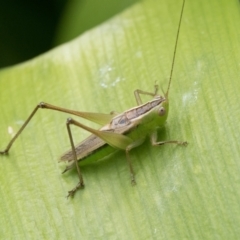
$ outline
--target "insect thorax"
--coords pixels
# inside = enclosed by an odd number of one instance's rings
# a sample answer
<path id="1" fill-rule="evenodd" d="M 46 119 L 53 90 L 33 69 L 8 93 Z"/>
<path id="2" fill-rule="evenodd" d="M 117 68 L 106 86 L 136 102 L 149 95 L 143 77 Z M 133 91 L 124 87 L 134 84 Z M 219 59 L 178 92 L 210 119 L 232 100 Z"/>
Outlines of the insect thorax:
<path id="1" fill-rule="evenodd" d="M 130 109 L 120 114 L 113 118 L 110 124 L 110 125 L 112 129 L 116 129 L 120 128 L 125 127 L 130 124 L 135 120 L 140 117 L 147 113 L 160 104 L 165 100 L 165 98 L 161 96 L 156 96 L 154 99 L 146 103 L 136 107 Z"/>

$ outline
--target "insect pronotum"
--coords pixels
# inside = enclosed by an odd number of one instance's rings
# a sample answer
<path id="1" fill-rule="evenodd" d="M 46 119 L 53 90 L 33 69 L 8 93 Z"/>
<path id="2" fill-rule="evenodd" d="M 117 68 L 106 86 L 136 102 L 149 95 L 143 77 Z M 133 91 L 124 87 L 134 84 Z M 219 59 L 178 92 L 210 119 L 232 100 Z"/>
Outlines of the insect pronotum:
<path id="1" fill-rule="evenodd" d="M 70 162 L 71 164 L 67 166 L 63 173 L 71 169 L 76 167 L 79 179 L 78 183 L 72 190 L 68 192 L 68 196 L 73 197 L 77 190 L 84 187 L 84 183 L 80 167 L 81 166 L 97 160 L 118 150 L 124 150 L 126 153 L 126 158 L 130 171 L 131 179 L 131 183 L 135 184 L 135 177 L 129 153 L 131 149 L 135 148 L 142 144 L 146 137 L 150 137 L 151 142 L 153 146 L 163 145 L 168 143 L 172 143 L 180 145 L 187 145 L 187 142 L 173 140 L 165 141 L 157 141 L 157 129 L 164 126 L 168 115 L 168 109 L 169 103 L 168 96 L 171 83 L 180 28 L 182 19 L 185 0 L 183 0 L 182 8 L 177 33 L 169 81 L 166 93 L 162 96 L 158 95 L 158 85 L 154 86 L 154 92 L 148 92 L 140 90 L 135 90 L 134 94 L 137 102 L 137 106 L 118 114 L 113 113 L 107 114 L 85 112 L 81 112 L 59 107 L 46 103 L 42 102 L 37 105 L 17 133 L 10 141 L 5 149 L 0 152 L 2 155 L 7 154 L 15 141 L 22 132 L 33 117 L 38 109 L 48 109 L 71 114 L 95 122 L 104 126 L 97 130 L 89 127 L 71 118 L 68 118 L 66 124 L 68 134 L 71 146 L 70 150 L 66 152 L 60 157 L 60 161 Z M 72 135 L 71 125 L 74 125 L 93 133 L 87 138 L 75 146 Z M 152 100 L 144 104 L 142 102 L 140 94 L 153 96 Z"/>

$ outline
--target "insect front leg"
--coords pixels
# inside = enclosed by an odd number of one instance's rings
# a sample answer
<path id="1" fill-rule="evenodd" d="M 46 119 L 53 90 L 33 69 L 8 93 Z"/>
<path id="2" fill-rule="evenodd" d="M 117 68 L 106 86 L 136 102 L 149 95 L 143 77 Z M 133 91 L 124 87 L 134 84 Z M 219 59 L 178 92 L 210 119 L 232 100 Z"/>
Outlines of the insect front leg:
<path id="1" fill-rule="evenodd" d="M 158 91 L 158 85 L 155 84 L 154 87 L 155 91 L 154 89 L 154 93 L 143 91 L 138 89 L 134 91 L 135 98 L 138 105 L 141 105 L 142 104 L 142 100 L 140 96 L 140 94 L 147 95 L 154 97 L 157 95 Z"/>
<path id="2" fill-rule="evenodd" d="M 127 146 L 126 151 L 125 149 L 127 161 L 129 166 L 130 171 L 131 181 L 132 185 L 135 185 L 136 184 L 134 171 L 132 165 L 129 152 L 130 152 L 130 150 L 139 146 L 144 142 L 145 138 L 142 138 L 138 140 L 134 142 L 133 142 Z"/>
<path id="3" fill-rule="evenodd" d="M 158 146 L 171 143 L 172 144 L 174 144 L 186 146 L 189 143 L 185 141 L 170 140 L 166 141 L 157 141 L 157 131 L 156 131 L 152 133 L 150 138 L 152 146 Z"/>

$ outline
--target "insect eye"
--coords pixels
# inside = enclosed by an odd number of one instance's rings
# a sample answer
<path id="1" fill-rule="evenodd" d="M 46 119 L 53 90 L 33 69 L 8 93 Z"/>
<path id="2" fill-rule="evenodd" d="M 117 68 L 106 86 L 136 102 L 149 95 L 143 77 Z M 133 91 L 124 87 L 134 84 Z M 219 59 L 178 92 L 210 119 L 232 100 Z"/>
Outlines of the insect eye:
<path id="1" fill-rule="evenodd" d="M 161 107 L 159 110 L 159 114 L 158 112 L 159 116 L 161 116 L 165 115 L 165 113 L 166 111 L 164 107 Z"/>

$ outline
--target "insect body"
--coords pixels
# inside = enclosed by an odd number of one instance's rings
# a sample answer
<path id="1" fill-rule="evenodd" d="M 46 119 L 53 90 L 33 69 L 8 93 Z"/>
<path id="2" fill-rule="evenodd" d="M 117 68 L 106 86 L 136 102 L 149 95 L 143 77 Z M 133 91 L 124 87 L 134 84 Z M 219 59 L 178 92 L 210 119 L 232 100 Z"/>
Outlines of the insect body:
<path id="1" fill-rule="evenodd" d="M 104 126 L 99 130 L 98 134 L 102 135 L 103 133 L 107 135 L 105 140 L 102 140 L 101 137 L 97 137 L 96 130 L 91 130 L 93 134 L 79 144 L 75 148 L 77 156 L 77 159 L 82 159 L 79 161 L 83 162 L 81 165 L 85 164 L 82 160 L 87 157 L 96 150 L 107 144 L 113 147 L 113 149 L 125 149 L 128 144 L 132 143 L 133 140 L 138 139 L 145 138 L 145 135 L 143 138 L 143 132 L 150 132 L 157 127 L 156 126 L 153 121 L 156 114 L 162 115 L 162 122 L 167 116 L 163 107 L 160 107 L 160 109 L 156 109 L 159 105 L 165 99 L 157 95 L 155 99 L 145 104 L 135 107 L 124 112 L 112 118 L 109 123 Z M 60 161 L 67 161 L 69 162 L 73 160 L 73 153 L 71 149 L 61 156 Z M 68 170 L 72 168 L 72 164 L 66 168 Z M 88 161 L 92 161 L 89 158 Z M 113 151 L 108 151 L 111 153 Z"/>
<path id="2" fill-rule="evenodd" d="M 130 109 L 120 114 L 106 114 L 82 112 L 61 108 L 47 103 L 43 103 L 38 104 L 25 122 L 4 150 L 0 152 L 0 154 L 7 154 L 14 142 L 24 129 L 35 114 L 39 108 L 43 108 L 72 114 L 103 125 L 105 125 L 98 130 L 89 127 L 71 118 L 68 119 L 66 125 L 71 146 L 70 150 L 66 152 L 60 157 L 60 161 L 66 161 L 71 163 L 66 168 L 64 172 L 76 167 L 79 177 L 79 181 L 75 188 L 68 192 L 68 196 L 73 196 L 78 189 L 84 187 L 83 177 L 80 168 L 83 165 L 97 160 L 107 154 L 110 154 L 118 150 L 123 150 L 126 152 L 126 156 L 130 171 L 132 184 L 135 184 L 135 180 L 134 173 L 129 153 L 131 149 L 135 148 L 142 144 L 147 137 L 149 137 L 153 146 L 158 146 L 168 143 L 172 143 L 181 145 L 185 145 L 188 143 L 174 140 L 157 142 L 157 129 L 164 126 L 168 115 L 169 105 L 169 101 L 168 97 L 171 81 L 179 33 L 184 6 L 185 1 L 183 1 L 178 30 L 175 46 L 171 71 L 170 78 L 167 90 L 163 97 L 158 94 L 158 85 L 155 85 L 155 89 L 154 92 L 146 92 L 141 90 L 137 90 L 134 92 L 137 103 L 138 106 Z M 93 134 L 75 146 L 72 135 L 71 125 L 75 125 L 88 131 Z M 152 100 L 144 104 L 142 102 L 140 94 L 153 96 Z M 93 154 L 98 151 L 98 154 Z"/>
<path id="3" fill-rule="evenodd" d="M 78 161 L 83 164 L 87 161 L 94 161 L 95 156 L 92 153 L 96 151 L 100 152 L 102 148 L 109 154 L 115 152 L 116 149 L 125 150 L 128 163 L 131 175 L 131 180 L 132 184 L 135 184 L 135 180 L 134 173 L 129 154 L 130 150 L 142 144 L 147 136 L 149 135 L 153 145 L 160 145 L 168 142 L 156 142 L 157 128 L 163 126 L 168 114 L 168 103 L 167 99 L 158 95 L 157 94 L 158 87 L 155 84 L 155 93 L 146 93 L 154 96 L 153 100 L 145 104 L 143 104 L 128 110 L 112 118 L 110 122 L 98 130 L 90 128 L 72 119 L 68 119 L 67 123 L 69 136 L 72 145 L 72 149 L 61 156 L 60 161 L 69 161 L 73 163 L 64 170 L 65 172 L 72 168 L 77 167 L 80 180 L 79 184 L 74 189 L 69 192 L 69 196 L 73 196 L 77 189 L 83 187 L 83 181 L 79 166 L 76 162 Z M 77 146 L 74 146 L 69 125 L 72 124 L 83 128 L 92 133 L 91 135 Z M 140 90 L 135 90 L 136 99 L 141 99 L 139 95 Z M 174 143 L 183 144 L 182 142 L 174 141 L 169 141 Z"/>

